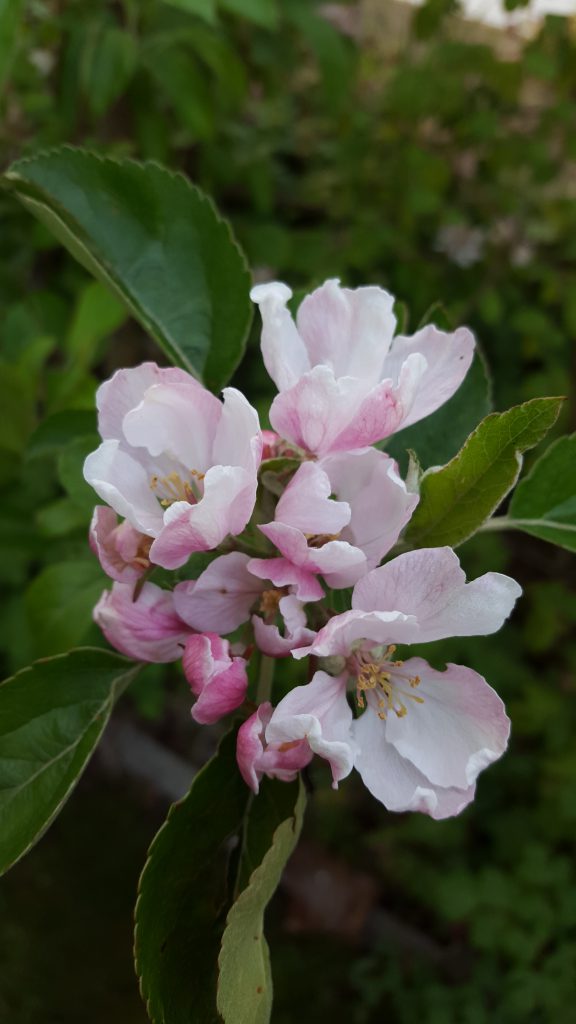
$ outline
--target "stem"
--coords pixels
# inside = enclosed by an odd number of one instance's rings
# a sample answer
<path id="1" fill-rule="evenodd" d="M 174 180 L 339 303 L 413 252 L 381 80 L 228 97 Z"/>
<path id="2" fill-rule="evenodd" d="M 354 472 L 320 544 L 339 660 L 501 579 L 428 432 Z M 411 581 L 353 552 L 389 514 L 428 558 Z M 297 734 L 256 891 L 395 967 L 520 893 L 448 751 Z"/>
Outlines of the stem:
<path id="1" fill-rule="evenodd" d="M 478 532 L 482 532 L 502 530 L 515 528 L 515 521 L 506 516 L 496 516 L 489 519 L 481 525 Z"/>
<path id="2" fill-rule="evenodd" d="M 272 693 L 272 688 L 275 666 L 275 659 L 269 656 L 262 654 L 261 656 L 256 698 L 258 705 L 266 701 L 270 700 Z"/>

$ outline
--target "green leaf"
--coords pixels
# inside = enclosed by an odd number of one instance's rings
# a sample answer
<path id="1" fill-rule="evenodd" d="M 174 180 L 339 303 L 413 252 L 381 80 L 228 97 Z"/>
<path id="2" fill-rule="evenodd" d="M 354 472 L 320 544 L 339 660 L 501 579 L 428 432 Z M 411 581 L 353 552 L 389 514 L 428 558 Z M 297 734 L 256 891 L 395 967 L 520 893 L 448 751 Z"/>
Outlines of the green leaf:
<path id="1" fill-rule="evenodd" d="M 153 1024 L 221 1024 L 216 1007 L 217 963 L 225 917 L 229 906 L 229 867 L 231 839 L 239 833 L 251 794 L 237 769 L 235 757 L 236 736 L 232 732 L 223 741 L 217 754 L 196 776 L 187 797 L 172 807 L 164 825 L 152 843 L 140 883 L 136 914 L 135 948 L 136 968 L 148 1013 Z"/>
<path id="2" fill-rule="evenodd" d="M 85 437 L 79 437 L 71 441 L 62 449 L 58 459 L 58 474 L 62 485 L 75 505 L 84 512 L 88 520 L 99 499 L 90 485 L 85 482 L 83 475 L 83 467 L 86 457 L 98 447 L 99 440 L 97 436 L 89 435 Z"/>
<path id="3" fill-rule="evenodd" d="M 0 449 L 17 455 L 21 454 L 34 425 L 35 413 L 35 404 L 34 385 L 27 375 L 21 371 L 20 367 L 5 364 L 0 366 Z"/>
<path id="4" fill-rule="evenodd" d="M 91 560 L 63 562 L 44 568 L 30 585 L 25 595 L 26 608 L 35 643 L 35 653 L 39 656 L 47 656 L 63 652 L 69 648 L 86 642 L 96 627 L 92 624 L 92 611 L 108 582 L 95 557 Z"/>
<path id="5" fill-rule="evenodd" d="M 83 92 L 94 115 L 98 118 L 105 114 L 109 107 L 120 97 L 127 87 L 134 72 L 137 60 L 137 48 L 134 38 L 127 32 L 119 28 L 100 22 L 89 26 L 85 41 L 80 68 L 80 80 Z"/>
<path id="6" fill-rule="evenodd" d="M 218 1008 L 225 1024 L 268 1024 L 272 1007 L 272 982 L 268 947 L 263 931 L 264 912 L 279 882 L 283 869 L 298 840 L 302 825 L 306 795 L 301 779 L 289 786 L 276 780 L 265 780 L 257 797 L 253 802 L 245 831 L 238 886 L 241 892 L 228 915 L 219 959 Z M 249 871 L 249 883 L 244 887 Z"/>
<path id="7" fill-rule="evenodd" d="M 530 473 L 518 484 L 511 501 L 506 521 L 507 525 L 576 552 L 576 434 L 560 438 L 550 446 L 533 466 Z"/>
<path id="8" fill-rule="evenodd" d="M 154 164 L 106 158 L 67 146 L 12 164 L 3 181 L 29 210 L 37 216 L 90 272 L 114 290 L 173 361 L 203 379 L 207 386 L 218 389 L 229 379 L 242 356 L 252 315 L 249 293 L 250 280 L 245 261 L 232 235 L 229 225 L 221 219 L 210 200 L 183 176 L 174 174 Z"/>
<path id="9" fill-rule="evenodd" d="M 496 509 L 517 480 L 522 462 L 521 454 L 541 441 L 557 419 L 563 398 L 543 398 L 532 400 L 502 413 L 493 413 L 484 419 L 466 441 L 462 449 L 444 468 L 425 472 L 421 482 L 420 502 L 409 524 L 406 534 L 407 541 L 415 546 L 456 546 L 474 534 Z"/>
<path id="10" fill-rule="evenodd" d="M 225 737 L 216 755 L 196 776 L 186 797 L 171 808 L 166 822 L 153 841 L 140 883 L 136 914 L 135 953 L 142 994 L 153 1024 L 222 1024 L 222 1012 L 226 1021 L 263 1023 L 262 1009 L 269 1006 L 271 995 L 267 949 L 262 933 L 262 916 L 299 834 L 305 794 L 299 782 L 288 784 L 265 779 L 257 798 L 251 794 L 240 775 L 235 759 L 236 731 Z M 237 1005 L 229 1012 L 235 993 L 239 993 Z M 218 967 L 220 949 L 220 977 L 217 1002 Z M 251 1017 L 252 1007 L 258 1007 L 256 1016 Z M 238 891 L 240 899 L 230 908 Z"/>
<path id="11" fill-rule="evenodd" d="M 21 25 L 24 6 L 24 0 L 0 0 L 0 93 L 9 74 L 13 57 L 18 43 L 18 31 Z"/>
<path id="12" fill-rule="evenodd" d="M 266 28 L 273 28 L 277 25 L 278 19 L 278 9 L 277 0 L 220 0 L 220 6 L 225 9 L 233 13 L 250 20 Z"/>
<path id="13" fill-rule="evenodd" d="M 56 817 L 85 767 L 106 725 L 116 698 L 138 670 L 125 659 L 108 652 L 86 648 L 39 662 L 0 684 L 0 872 L 4 872 L 29 850 Z"/>
<path id="14" fill-rule="evenodd" d="M 175 7 L 202 18 L 207 22 L 211 23 L 215 22 L 216 8 L 215 0 L 164 0 L 164 2 L 170 6 Z"/>
<path id="15" fill-rule="evenodd" d="M 484 359 L 477 353 L 466 377 L 458 391 L 436 412 L 393 436 L 379 446 L 397 459 L 402 475 L 406 473 L 410 449 L 417 454 L 419 463 L 425 469 L 431 466 L 444 465 L 458 452 L 471 432 L 491 410 L 490 384 Z"/>
<path id="16" fill-rule="evenodd" d="M 63 447 L 73 440 L 87 436 L 96 432 L 96 415 L 94 411 L 82 410 L 67 410 L 51 415 L 41 423 L 31 436 L 26 449 L 26 458 L 31 459 L 42 457 L 52 457 L 62 451 Z"/>
<path id="17" fill-rule="evenodd" d="M 110 290 L 97 281 L 88 284 L 79 294 L 71 325 L 65 342 L 66 348 L 75 361 L 75 366 L 79 362 L 84 366 L 92 366 L 98 354 L 97 347 L 99 342 L 105 339 L 125 322 L 127 315 L 125 307 Z"/>

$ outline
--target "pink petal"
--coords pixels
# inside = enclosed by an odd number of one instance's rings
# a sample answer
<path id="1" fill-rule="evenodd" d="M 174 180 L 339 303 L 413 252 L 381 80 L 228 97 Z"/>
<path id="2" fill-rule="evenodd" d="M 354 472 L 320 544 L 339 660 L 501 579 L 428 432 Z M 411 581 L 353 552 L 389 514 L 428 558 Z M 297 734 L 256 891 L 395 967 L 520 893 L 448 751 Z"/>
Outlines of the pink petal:
<path id="1" fill-rule="evenodd" d="M 278 746 L 305 739 L 313 752 L 328 760 L 331 766 L 334 786 L 352 770 L 356 748 L 351 732 L 352 714 L 346 698 L 346 675 L 335 678 L 322 671 L 317 671 L 309 684 L 293 688 L 280 702 L 274 711 L 265 730 L 266 741 L 271 745 Z"/>
<path id="2" fill-rule="evenodd" d="M 468 585 L 458 559 L 452 549 L 445 547 L 415 550 L 406 553 L 367 574 L 355 587 L 351 606 L 358 610 L 398 610 L 415 617 L 418 624 L 412 637 L 396 638 L 402 642 L 423 642 L 452 636 L 489 634 L 499 629 L 510 613 L 522 589 L 509 577 L 496 573 L 488 573 Z"/>
<path id="3" fill-rule="evenodd" d="M 354 645 L 363 640 L 372 641 L 374 645 L 389 644 L 395 642 L 410 642 L 403 637 L 414 635 L 417 630 L 417 623 L 414 617 L 396 611 L 384 612 L 363 612 L 359 610 L 352 610 L 332 617 L 318 633 L 314 641 L 309 645 L 293 650 L 292 656 L 298 660 L 309 655 L 320 657 L 339 657 L 348 658 Z"/>
<path id="4" fill-rule="evenodd" d="M 103 439 L 120 439 L 124 437 L 122 426 L 126 413 L 137 406 L 141 401 L 146 390 L 154 384 L 173 384 L 184 383 L 191 379 L 189 374 L 178 368 L 161 368 L 152 362 L 147 362 L 135 367 L 116 371 L 110 379 L 101 384 L 97 391 L 96 398 L 99 415 L 99 432 Z"/>
<path id="5" fill-rule="evenodd" d="M 112 509 L 105 506 L 96 506 L 90 526 L 89 537 L 90 546 L 98 558 L 102 567 L 109 577 L 120 582 L 132 582 L 139 578 L 147 569 L 147 553 L 149 546 L 149 538 L 137 531 L 127 522 L 118 525 L 118 517 Z"/>
<path id="6" fill-rule="evenodd" d="M 277 282 L 254 286 L 250 294 L 252 301 L 259 305 L 263 324 L 261 346 L 264 363 L 270 376 L 280 391 L 293 386 L 303 374 L 311 368 L 306 349 L 286 305 L 293 293 L 286 285 Z"/>
<path id="7" fill-rule="evenodd" d="M 189 631 L 175 612 L 172 593 L 161 588 L 150 582 L 145 582 L 135 600 L 133 584 L 115 582 L 111 591 L 104 591 L 93 613 L 94 619 L 111 645 L 129 657 L 142 661 L 163 663 L 178 660 Z"/>
<path id="8" fill-rule="evenodd" d="M 442 819 L 459 814 L 474 799 L 475 785 L 463 789 L 447 788 L 434 785 L 409 761 L 403 758 L 394 746 L 386 741 L 383 723 L 369 706 L 362 716 L 354 722 L 353 732 L 360 749 L 356 757 L 355 766 L 368 790 L 390 811 L 418 811 L 427 814 L 436 819 Z"/>
<path id="9" fill-rule="evenodd" d="M 197 579 L 183 582 L 177 585 L 174 591 L 175 607 L 181 618 L 193 628 L 201 632 L 218 632 L 222 634 L 230 633 L 249 619 L 252 606 L 264 588 L 264 584 L 248 570 L 249 556 L 239 552 L 232 552 L 215 559 Z"/>
<path id="10" fill-rule="evenodd" d="M 419 376 L 417 388 L 401 426 L 405 427 L 431 414 L 448 400 L 460 386 L 466 375 L 473 359 L 475 344 L 474 337 L 468 329 L 460 328 L 452 333 L 446 333 L 429 324 L 411 337 L 397 336 L 384 365 L 384 375 L 398 383 L 402 366 L 414 353 L 423 356 L 426 361 L 426 368 Z"/>
<path id="11" fill-rule="evenodd" d="M 215 466 L 207 471 L 204 481 L 204 495 L 195 506 L 181 500 L 173 503 L 164 513 L 164 527 L 152 546 L 150 553 L 151 560 L 167 569 L 177 568 L 184 564 L 192 552 L 214 550 L 229 534 L 235 535 L 241 532 L 248 523 L 255 504 L 257 483 L 256 476 L 239 467 L 225 466 Z"/>
<path id="12" fill-rule="evenodd" d="M 219 423 L 215 435 L 211 457 L 212 464 L 219 465 L 240 466 L 252 474 L 257 472 L 261 460 L 263 440 L 260 428 L 258 414 L 239 390 L 230 387 L 223 390 L 224 400 Z"/>
<path id="13" fill-rule="evenodd" d="M 222 411 L 222 403 L 193 378 L 189 376 L 184 382 L 155 384 L 148 388 L 138 405 L 126 413 L 123 422 L 123 433 L 129 445 L 135 448 L 145 448 L 152 457 L 158 457 L 166 453 L 188 471 L 204 472 L 212 463 L 212 446 Z"/>
<path id="14" fill-rule="evenodd" d="M 320 455 L 345 447 L 337 442 L 337 438 L 354 423 L 369 390 L 365 381 L 351 377 L 337 379 L 329 367 L 320 364 L 300 377 L 290 389 L 282 392 L 274 399 L 270 411 L 270 420 L 273 427 L 280 435 L 299 447 L 314 454 Z M 348 447 L 361 447 L 372 440 L 349 444 Z"/>
<path id="15" fill-rule="evenodd" d="M 288 655 L 294 648 L 311 643 L 316 635 L 314 631 L 308 628 L 306 624 L 306 616 L 301 602 L 293 595 L 289 595 L 280 599 L 279 604 L 279 610 L 285 624 L 285 636 L 281 635 L 278 626 L 266 623 L 257 615 L 252 615 L 252 621 L 256 645 L 263 653 L 273 657 L 280 657 Z"/>
<path id="16" fill-rule="evenodd" d="M 295 779 L 299 771 L 309 763 L 313 756 L 311 749 L 305 740 L 288 743 L 286 750 L 275 747 L 266 748 L 264 740 L 264 732 L 272 714 L 272 705 L 268 702 L 261 705 L 253 715 L 243 723 L 239 730 L 237 740 L 237 761 L 242 776 L 249 787 L 257 794 L 260 780 L 264 774 L 289 782 Z"/>
<path id="17" fill-rule="evenodd" d="M 271 581 L 275 587 L 281 588 L 287 586 L 293 587 L 296 597 L 303 602 L 320 600 L 324 595 L 324 591 L 315 576 L 310 572 L 296 565 L 284 558 L 272 558 L 270 559 L 250 559 L 248 566 L 249 571 L 261 579 Z"/>
<path id="18" fill-rule="evenodd" d="M 192 716 L 199 724 L 212 724 L 241 705 L 245 699 L 248 683 L 245 659 L 240 657 L 230 657 L 230 644 L 214 634 L 188 636 L 182 660 L 185 674 L 193 692 L 198 698 L 192 710 Z"/>
<path id="19" fill-rule="evenodd" d="M 289 526 L 308 534 L 339 534 L 350 521 L 351 512 L 349 504 L 345 501 L 337 501 L 330 498 L 332 492 L 330 479 L 318 464 L 311 462 L 305 462 L 300 466 L 278 501 L 275 514 L 275 521 Z"/>
<path id="20" fill-rule="evenodd" d="M 375 384 L 381 379 L 383 363 L 393 337 L 396 321 L 393 311 L 394 298 L 377 286 L 362 287 L 354 290 L 340 287 L 338 280 L 328 280 L 303 300 L 297 313 L 297 325 L 308 351 L 311 365 L 325 364 L 332 368 L 336 376 L 356 376 Z"/>
<path id="21" fill-rule="evenodd" d="M 466 667 L 449 664 L 444 672 L 435 671 L 421 658 L 412 658 L 404 663 L 400 671 L 408 677 L 419 677 L 421 683 L 412 692 L 424 701 L 421 705 L 406 699 L 407 713 L 402 719 L 390 713 L 384 723 L 386 739 L 432 783 L 447 788 L 467 789 L 474 783 L 482 770 L 502 755 L 507 745 L 511 725 L 502 701 L 481 675 Z"/>

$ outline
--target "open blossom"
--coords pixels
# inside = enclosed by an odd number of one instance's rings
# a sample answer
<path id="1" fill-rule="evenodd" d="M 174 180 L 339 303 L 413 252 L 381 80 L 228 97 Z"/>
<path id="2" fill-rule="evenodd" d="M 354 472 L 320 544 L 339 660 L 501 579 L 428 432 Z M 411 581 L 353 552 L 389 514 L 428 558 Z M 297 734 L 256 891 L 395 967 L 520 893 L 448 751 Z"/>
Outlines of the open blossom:
<path id="1" fill-rule="evenodd" d="M 93 616 L 109 643 L 123 654 L 140 661 L 164 663 L 178 660 L 182 655 L 184 645 L 190 633 L 189 629 L 177 614 L 172 593 L 146 581 L 135 596 L 135 585 L 130 583 L 114 582 L 112 589 L 103 593 L 93 612 Z"/>
<path id="2" fill-rule="evenodd" d="M 256 286 L 250 295 L 260 308 L 263 324 L 261 347 L 265 364 L 279 391 L 271 406 L 270 421 L 276 433 L 300 448 L 316 456 L 368 446 L 429 415 L 451 397 L 463 381 L 473 358 L 474 338 L 465 327 L 449 334 L 428 325 L 410 337 L 394 336 L 393 297 L 379 287 L 341 288 L 337 280 L 330 280 L 303 299 L 294 322 L 286 305 L 292 294 L 288 286 L 278 282 Z"/>
<path id="3" fill-rule="evenodd" d="M 438 819 L 458 813 L 473 799 L 476 779 L 481 770 L 504 753 L 510 731 L 502 701 L 479 674 L 463 666 L 450 664 L 444 672 L 437 672 L 419 657 L 400 662 L 394 658 L 397 643 L 425 642 L 451 636 L 490 634 L 502 626 L 521 591 L 517 583 L 507 576 L 490 572 L 468 584 L 455 553 L 446 547 L 409 552 L 368 574 L 354 588 L 351 611 L 335 616 L 320 630 L 312 644 L 292 652 L 297 659 L 309 654 L 331 659 L 331 665 L 338 674 L 332 681 L 336 706 L 333 714 L 342 724 L 348 717 L 347 686 L 351 680 L 361 714 L 350 727 L 349 741 L 355 765 L 368 789 L 390 810 L 421 810 Z"/>
<path id="4" fill-rule="evenodd" d="M 343 687 L 336 684 L 332 677 L 321 671 L 316 673 L 310 684 L 293 688 L 273 711 L 271 703 L 264 704 L 240 727 L 237 744 L 237 759 L 242 776 L 254 792 L 258 792 L 259 782 L 264 774 L 287 781 L 294 779 L 297 771 L 308 764 L 314 753 L 328 760 L 331 767 L 334 787 L 351 772 L 354 762 L 355 745 L 351 735 L 352 713 L 345 699 L 341 699 Z"/>
<path id="5" fill-rule="evenodd" d="M 192 716 L 199 724 L 211 724 L 240 706 L 244 700 L 248 684 L 246 661 L 243 657 L 230 655 L 230 643 L 213 633 L 207 633 L 188 636 L 183 655 L 183 667 L 185 675 L 197 700 L 192 709 Z"/>
<path id="6" fill-rule="evenodd" d="M 214 549 L 230 534 L 237 535 L 245 528 L 254 507 L 262 443 L 257 413 L 237 389 L 226 388 L 223 403 L 184 371 L 146 363 L 133 369 L 121 370 L 99 388 L 97 398 L 102 445 L 85 459 L 84 476 L 100 497 L 140 533 L 152 538 L 149 554 L 150 561 L 170 569 L 183 565 L 192 552 Z"/>
<path id="7" fill-rule="evenodd" d="M 90 546 L 98 558 L 103 569 L 109 577 L 120 582 L 133 582 L 145 573 L 151 564 L 148 557 L 151 542 L 150 538 L 136 530 L 126 521 L 119 523 L 116 513 L 108 506 L 96 506 L 90 526 L 89 537 Z"/>
<path id="8" fill-rule="evenodd" d="M 299 468 L 278 501 L 274 522 L 262 525 L 260 529 L 279 550 L 282 558 L 253 560 L 249 565 L 251 571 L 266 576 L 276 583 L 285 582 L 290 572 L 289 565 L 294 567 L 293 583 L 299 595 L 308 600 L 323 596 L 323 591 L 314 577 L 320 573 L 332 589 L 351 586 L 378 564 L 396 542 L 401 531 L 408 521 L 418 501 L 418 496 L 409 493 L 398 475 L 394 459 L 372 448 L 329 456 L 317 463 L 305 462 Z"/>
<path id="9" fill-rule="evenodd" d="M 311 643 L 317 634 L 307 626 L 307 617 L 302 603 L 292 594 L 281 596 L 282 592 L 272 589 L 263 592 L 259 610 L 263 613 L 262 617 L 256 614 L 252 615 L 255 643 L 262 653 L 272 657 L 282 657 L 288 655 L 294 649 Z M 278 614 L 283 624 L 283 635 L 275 622 Z"/>

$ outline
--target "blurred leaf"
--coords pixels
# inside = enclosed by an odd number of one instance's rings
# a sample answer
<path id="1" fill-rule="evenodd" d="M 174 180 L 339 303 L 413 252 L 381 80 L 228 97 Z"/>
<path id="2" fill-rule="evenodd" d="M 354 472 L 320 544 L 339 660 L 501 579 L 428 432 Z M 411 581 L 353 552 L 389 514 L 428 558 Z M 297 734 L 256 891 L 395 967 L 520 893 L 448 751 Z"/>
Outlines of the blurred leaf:
<path id="1" fill-rule="evenodd" d="M 97 436 L 88 435 L 69 442 L 62 450 L 58 458 L 58 474 L 62 485 L 73 502 L 79 509 L 85 512 L 88 520 L 98 499 L 94 491 L 84 479 L 83 474 L 83 467 L 86 457 L 99 446 L 100 440 Z"/>
<path id="2" fill-rule="evenodd" d="M 0 0 L 0 93 L 1 93 L 7 77 L 9 75 L 13 56 L 17 44 L 18 32 L 22 19 L 24 8 L 24 0 Z"/>
<path id="3" fill-rule="evenodd" d="M 34 425 L 35 411 L 35 397 L 33 391 L 33 382 L 19 367 L 10 365 L 0 365 L 0 449 L 11 454 L 19 455 L 23 450 Z"/>
<path id="4" fill-rule="evenodd" d="M 325 102 L 330 107 L 338 110 L 350 93 L 351 75 L 354 67 L 353 52 L 350 46 L 339 31 L 325 18 L 318 14 L 309 3 L 292 0 L 283 13 L 293 22 L 311 47 L 321 71 L 324 89 Z"/>
<path id="5" fill-rule="evenodd" d="M 82 530 L 86 533 L 87 517 L 83 509 L 76 504 L 69 498 L 63 498 L 42 507 L 37 514 L 36 523 L 41 534 L 52 537 L 61 537 L 75 531 Z"/>
<path id="6" fill-rule="evenodd" d="M 94 628 L 92 621 L 92 611 L 108 582 L 96 559 L 83 561 L 71 561 L 47 566 L 36 577 L 25 594 L 26 607 L 38 656 L 47 656 L 59 653 L 85 642 Z"/>
<path id="7" fill-rule="evenodd" d="M 512 498 L 506 519 L 508 525 L 572 551 L 576 551 L 576 434 L 559 438 L 550 446 L 533 466 L 530 472 L 518 485 Z"/>
<path id="8" fill-rule="evenodd" d="M 277 25 L 278 19 L 278 7 L 277 0 L 219 0 L 220 7 L 231 12 L 253 21 L 266 28 L 273 28 Z"/>
<path id="9" fill-rule="evenodd" d="M 170 6 L 175 7 L 202 18 L 211 23 L 215 22 L 216 10 L 216 0 L 164 0 L 162 1 Z"/>
<path id="10" fill-rule="evenodd" d="M 306 796 L 303 783 L 300 779 L 290 785 L 276 780 L 266 780 L 251 806 L 244 834 L 238 888 L 240 892 L 228 915 L 219 958 L 218 1007 L 225 1024 L 269 1024 L 272 1007 L 272 981 L 268 945 L 263 932 L 265 910 L 279 883 L 284 867 L 298 840 L 302 825 Z"/>
<path id="11" fill-rule="evenodd" d="M 127 319 L 127 309 L 110 290 L 97 281 L 91 282 L 82 289 L 78 297 L 71 325 L 65 343 L 67 349 L 76 362 L 88 367 L 92 366 L 98 354 L 97 345 L 120 327 Z"/>
<path id="12" fill-rule="evenodd" d="M 483 357 L 477 352 L 466 378 L 456 393 L 433 414 L 394 435 L 379 446 L 398 460 L 401 472 L 405 475 L 408 464 L 408 453 L 411 449 L 417 454 L 419 463 L 424 469 L 445 464 L 457 453 L 470 433 L 490 411 L 491 405 L 490 383 Z"/>
<path id="13" fill-rule="evenodd" d="M 56 413 L 42 421 L 31 436 L 26 451 L 27 459 L 33 459 L 46 456 L 50 457 L 60 452 L 66 444 L 78 438 L 83 438 L 96 432 L 96 415 L 94 411 L 74 410 L 70 410 Z"/>
<path id="14" fill-rule="evenodd" d="M 406 531 L 406 539 L 415 546 L 424 547 L 447 545 L 456 546 L 474 534 L 482 524 L 496 509 L 517 480 L 522 462 L 521 453 L 538 444 L 554 424 L 559 414 L 563 398 L 544 398 L 533 400 L 504 412 L 490 414 L 468 438 L 460 452 L 443 468 L 426 472 L 421 481 L 420 501 Z"/>
<path id="15" fill-rule="evenodd" d="M 123 94 L 128 85 L 136 67 L 137 51 L 135 40 L 129 33 L 119 28 L 102 23 L 90 25 L 86 33 L 80 68 L 80 78 L 82 89 L 91 110 L 96 117 L 102 117 L 111 105 Z"/>
<path id="16" fill-rule="evenodd" d="M 5 175 L 5 183 L 95 277 L 112 287 L 175 363 L 202 377 L 207 385 L 218 390 L 228 379 L 242 357 L 252 312 L 248 294 L 250 281 L 245 262 L 227 223 L 219 217 L 209 199 L 180 175 L 174 175 L 156 165 L 102 158 L 91 153 L 66 147 L 15 163 Z"/>
<path id="17" fill-rule="evenodd" d="M 86 648 L 37 663 L 2 683 L 0 689 L 0 873 L 5 871 L 24 855 L 46 830 L 59 812 L 82 773 L 106 725 L 116 699 L 138 670 L 125 659 L 108 652 Z"/>

